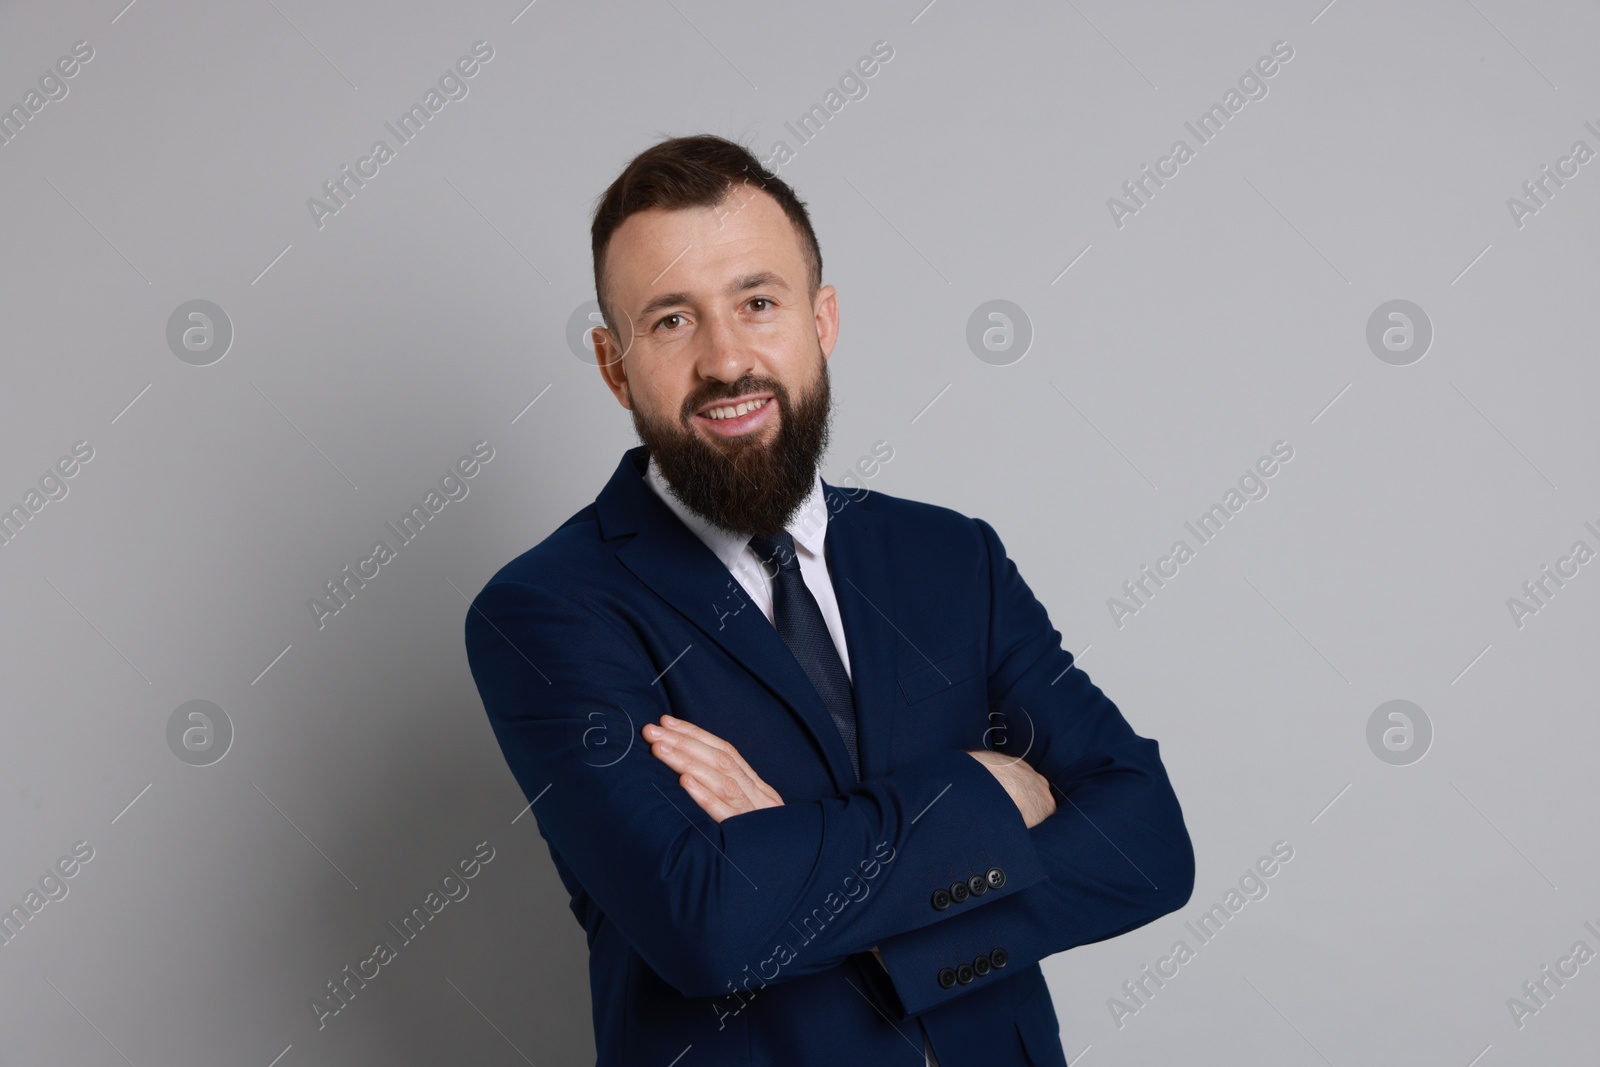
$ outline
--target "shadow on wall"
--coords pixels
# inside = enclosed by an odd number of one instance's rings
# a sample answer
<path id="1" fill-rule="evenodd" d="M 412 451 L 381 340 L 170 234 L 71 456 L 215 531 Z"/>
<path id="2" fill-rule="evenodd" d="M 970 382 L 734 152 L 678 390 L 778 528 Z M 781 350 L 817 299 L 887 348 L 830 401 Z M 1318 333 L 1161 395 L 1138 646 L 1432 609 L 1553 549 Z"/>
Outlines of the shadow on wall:
<path id="1" fill-rule="evenodd" d="M 260 782 L 276 781 L 273 799 L 304 828 L 342 873 L 335 872 L 262 801 L 252 833 L 271 841 L 250 881 L 259 888 L 250 921 L 227 957 L 256 960 L 273 985 L 272 1017 L 283 1037 L 267 1060 L 291 1042 L 301 1062 L 428 1063 L 471 1062 L 593 1063 L 594 1059 L 586 942 L 531 812 L 505 764 L 474 687 L 458 637 L 448 647 L 429 623 L 413 623 L 381 655 L 328 687 L 325 671 L 307 716 L 338 714 L 325 731 L 295 728 L 292 749 L 278 749 L 263 766 L 235 768 Z M 443 604 L 452 636 L 460 629 L 454 604 Z M 326 779 L 336 770 L 344 785 L 330 787 Z"/>
<path id="2" fill-rule="evenodd" d="M 418 785 L 415 800 L 396 813 L 396 825 L 415 829 L 422 840 L 448 843 L 440 861 L 413 871 L 383 894 L 386 906 L 343 937 L 353 951 L 329 956 L 320 988 L 307 998 L 305 1023 L 314 1029 L 320 1015 L 325 1035 L 345 1021 L 360 1022 L 362 1051 L 371 1056 L 375 1034 L 385 1062 L 500 1062 L 508 1042 L 534 1063 L 581 1063 L 595 1060 L 586 941 L 531 813 L 519 815 L 525 803 L 485 723 L 480 743 L 450 754 L 449 761 L 431 761 L 419 750 L 397 774 Z M 464 719 L 484 718 L 470 683 L 457 707 Z M 412 971 L 391 995 L 383 989 L 392 968 L 401 973 Z M 348 1003 L 334 1016 L 325 1013 L 339 1002 L 328 992 L 331 979 Z M 373 962 L 377 941 L 393 947 L 389 963 Z M 383 1001 L 370 1020 L 359 1019 L 365 1001 Z M 360 988 L 360 972 L 377 976 Z M 488 820 L 467 813 L 494 813 Z"/>

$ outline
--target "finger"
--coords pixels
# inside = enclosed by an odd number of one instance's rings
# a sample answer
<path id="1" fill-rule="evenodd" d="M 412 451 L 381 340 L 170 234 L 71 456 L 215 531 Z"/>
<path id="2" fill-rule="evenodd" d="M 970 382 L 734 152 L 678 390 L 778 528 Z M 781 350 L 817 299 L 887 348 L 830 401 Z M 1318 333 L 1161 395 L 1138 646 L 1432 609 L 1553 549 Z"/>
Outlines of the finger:
<path id="1" fill-rule="evenodd" d="M 762 779 L 731 743 L 692 723 L 664 714 L 661 718 L 662 732 L 659 736 L 670 743 L 680 741 L 690 744 L 691 750 L 699 761 L 710 769 L 739 778 L 752 799 L 764 801 L 764 806 L 782 806 L 784 802 L 780 794 Z"/>
<path id="2" fill-rule="evenodd" d="M 679 778 L 680 784 L 700 808 L 718 823 L 738 812 L 707 790 L 690 774 L 681 774 Z"/>
<path id="3" fill-rule="evenodd" d="M 689 742 L 680 735 L 670 740 L 659 741 L 651 746 L 652 754 L 677 772 L 694 776 L 705 790 L 737 810 L 747 810 L 761 804 L 766 805 L 772 803 L 744 777 L 727 771 L 722 765 L 702 759 L 702 754 L 688 749 Z"/>
<path id="4" fill-rule="evenodd" d="M 687 772 L 700 786 L 738 814 L 765 805 L 757 796 L 750 791 L 744 783 L 732 777 L 706 771 L 699 767 L 694 767 Z"/>
<path id="5" fill-rule="evenodd" d="M 675 737 L 681 736 L 662 726 L 654 723 L 646 723 L 641 729 L 641 733 L 647 742 L 653 743 L 665 740 L 669 741 Z"/>
<path id="6" fill-rule="evenodd" d="M 783 806 L 783 800 L 773 791 L 754 788 L 747 778 L 726 773 L 686 755 L 675 747 L 663 744 L 665 750 L 661 758 L 674 769 L 694 780 L 707 796 L 713 796 L 732 813 L 742 813 L 768 807 Z"/>
<path id="7" fill-rule="evenodd" d="M 736 751 L 732 745 L 718 736 L 693 723 L 664 714 L 660 720 L 663 727 L 669 730 L 683 734 L 714 748 L 725 751 Z"/>
<path id="8" fill-rule="evenodd" d="M 680 773 L 686 773 L 696 766 L 696 762 L 691 755 L 678 746 L 669 741 L 661 740 L 650 745 L 651 754 L 674 770 Z"/>
<path id="9" fill-rule="evenodd" d="M 738 753 L 729 746 L 713 747 L 696 737 L 682 731 L 672 731 L 658 743 L 686 753 L 697 764 L 712 774 L 729 776 L 748 783 L 753 789 L 755 776 L 753 771 Z"/>
<path id="10" fill-rule="evenodd" d="M 717 822 L 738 813 L 709 792 L 686 773 L 679 782 L 683 785 L 683 790 L 698 808 Z"/>
<path id="11" fill-rule="evenodd" d="M 723 739 L 696 727 L 692 733 L 686 729 L 669 729 L 665 738 L 668 744 L 687 744 L 700 765 L 718 774 L 734 777 L 752 800 L 762 801 L 759 806 L 781 806 L 784 800 L 766 781 L 734 747 Z"/>
<path id="12" fill-rule="evenodd" d="M 658 742 L 651 746 L 652 754 L 677 773 L 679 782 L 702 809 L 718 821 L 754 806 L 745 795 L 743 790 L 729 779 L 719 783 L 716 776 L 706 771 L 682 750 L 664 742 Z"/>
<path id="13" fill-rule="evenodd" d="M 711 766 L 732 774 L 740 775 L 749 780 L 751 786 L 776 804 L 782 805 L 783 801 L 776 791 L 760 777 L 733 745 L 721 738 L 693 724 L 664 715 L 662 721 L 664 727 L 669 733 L 696 743 L 709 751 L 695 748 L 696 755 Z M 732 761 L 731 765 L 720 759 L 722 754 Z"/>

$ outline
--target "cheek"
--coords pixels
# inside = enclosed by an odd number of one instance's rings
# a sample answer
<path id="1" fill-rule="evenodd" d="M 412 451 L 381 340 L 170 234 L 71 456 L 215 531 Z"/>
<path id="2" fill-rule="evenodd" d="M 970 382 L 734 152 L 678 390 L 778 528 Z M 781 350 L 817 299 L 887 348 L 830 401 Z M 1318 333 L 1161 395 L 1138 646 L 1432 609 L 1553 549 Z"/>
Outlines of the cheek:
<path id="1" fill-rule="evenodd" d="M 627 385 L 630 392 L 630 401 L 647 416 L 677 424 L 686 399 L 698 384 L 692 364 L 685 365 L 677 352 L 670 350 L 644 351 L 637 349 L 627 357 Z"/>
<path id="2" fill-rule="evenodd" d="M 758 353 L 766 374 L 776 378 L 784 384 L 793 398 L 814 389 L 823 370 L 824 360 L 817 337 L 808 320 L 804 324 L 786 325 L 780 334 L 759 339 L 757 345 Z"/>

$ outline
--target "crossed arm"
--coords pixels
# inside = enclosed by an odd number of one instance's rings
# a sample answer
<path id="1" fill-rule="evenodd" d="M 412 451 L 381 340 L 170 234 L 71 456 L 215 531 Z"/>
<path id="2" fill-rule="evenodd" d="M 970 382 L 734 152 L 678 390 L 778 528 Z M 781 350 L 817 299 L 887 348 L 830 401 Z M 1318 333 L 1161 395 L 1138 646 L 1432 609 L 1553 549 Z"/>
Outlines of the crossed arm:
<path id="1" fill-rule="evenodd" d="M 645 724 L 641 733 L 651 744 L 651 753 L 679 774 L 679 783 L 702 811 L 719 823 L 731 816 L 783 804 L 781 796 L 756 773 L 733 745 L 696 725 L 664 714 L 658 724 Z M 967 752 L 989 770 L 1006 791 L 1030 830 L 1056 811 L 1056 804 L 1049 782 L 1020 759 L 987 749 Z"/>
<path id="2" fill-rule="evenodd" d="M 784 804 L 780 795 L 758 775 L 733 745 L 696 725 L 664 714 L 658 724 L 645 724 L 641 734 L 651 742 L 651 754 L 679 774 L 679 783 L 702 811 L 719 823 L 734 815 Z M 968 751 L 993 774 L 1015 804 L 1027 828 L 1032 828 L 1054 813 L 1057 807 L 1048 781 L 1020 759 L 988 750 Z M 878 945 L 870 949 L 875 958 L 887 969 Z"/>
<path id="3" fill-rule="evenodd" d="M 989 708 L 1039 727 L 1025 763 L 1004 752 L 941 752 L 862 782 L 843 795 L 785 803 L 748 765 L 680 721 L 651 722 L 644 730 L 651 752 L 594 759 L 627 746 L 594 751 L 586 739 L 627 714 L 652 721 L 673 711 L 637 633 L 615 610 L 558 574 L 537 586 L 513 579 L 490 584 L 477 596 L 465 625 L 471 669 L 508 765 L 536 809 L 540 830 L 592 903 L 660 976 L 688 997 L 720 996 L 747 965 L 772 981 L 828 970 L 853 955 L 877 949 L 905 1014 L 923 1013 L 969 991 L 934 980 L 956 955 L 1005 947 L 1014 966 L 1026 967 L 1053 953 L 1126 932 L 1184 904 L 1192 887 L 1194 858 L 1186 829 L 1154 741 L 1137 736 L 1115 707 L 1077 667 L 990 527 L 979 521 L 991 590 Z M 1004 885 L 957 907 L 930 906 L 931 874 L 984 853 L 1005 872 Z M 880 848 L 893 858 L 856 905 L 843 907 L 854 875 Z M 768 974 L 774 941 L 804 927 L 800 956 Z M 1042 785 L 1047 778 L 1062 806 L 1058 812 Z"/>

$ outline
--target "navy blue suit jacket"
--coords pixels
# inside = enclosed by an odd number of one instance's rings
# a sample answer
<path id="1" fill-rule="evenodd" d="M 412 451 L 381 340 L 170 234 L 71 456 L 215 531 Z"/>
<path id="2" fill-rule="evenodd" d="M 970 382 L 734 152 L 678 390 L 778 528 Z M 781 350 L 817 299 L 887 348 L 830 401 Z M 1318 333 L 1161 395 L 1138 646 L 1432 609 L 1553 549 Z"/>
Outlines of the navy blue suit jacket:
<path id="1" fill-rule="evenodd" d="M 823 484 L 830 518 L 825 549 L 852 661 L 862 773 L 859 784 L 825 705 L 776 631 L 719 560 L 646 485 L 644 447 L 630 449 L 595 502 L 498 572 L 474 599 L 464 626 L 470 666 L 506 761 L 525 794 L 587 938 L 599 1065 L 757 1065 L 923 1064 L 919 1017 L 944 1067 L 1064 1063 L 1055 1011 L 1038 962 L 1046 956 L 1140 927 L 1188 901 L 1195 871 L 1191 843 L 1155 741 L 1140 736 L 1079 667 L 987 523 L 938 506 Z M 716 822 L 700 810 L 638 733 L 664 713 L 691 721 L 731 743 L 786 802 Z M 1058 812 L 1030 830 L 993 774 L 966 752 L 988 747 L 1024 758 L 1057 788 Z"/>

